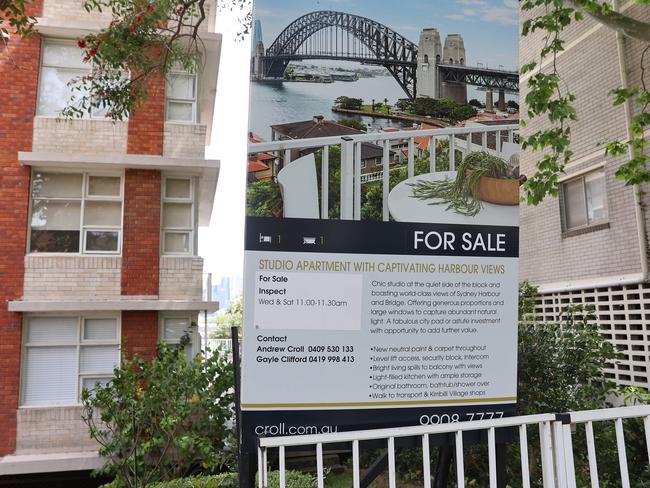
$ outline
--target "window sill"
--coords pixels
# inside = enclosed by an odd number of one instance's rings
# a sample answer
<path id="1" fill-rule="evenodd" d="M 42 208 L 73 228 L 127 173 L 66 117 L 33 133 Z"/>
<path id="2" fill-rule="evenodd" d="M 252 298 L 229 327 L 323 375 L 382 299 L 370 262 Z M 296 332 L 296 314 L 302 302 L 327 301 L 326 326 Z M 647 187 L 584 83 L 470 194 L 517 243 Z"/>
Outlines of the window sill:
<path id="1" fill-rule="evenodd" d="M 581 227 L 568 230 L 562 232 L 562 238 L 568 238 L 577 236 L 606 229 L 609 229 L 610 225 L 609 222 L 600 222 Z"/>

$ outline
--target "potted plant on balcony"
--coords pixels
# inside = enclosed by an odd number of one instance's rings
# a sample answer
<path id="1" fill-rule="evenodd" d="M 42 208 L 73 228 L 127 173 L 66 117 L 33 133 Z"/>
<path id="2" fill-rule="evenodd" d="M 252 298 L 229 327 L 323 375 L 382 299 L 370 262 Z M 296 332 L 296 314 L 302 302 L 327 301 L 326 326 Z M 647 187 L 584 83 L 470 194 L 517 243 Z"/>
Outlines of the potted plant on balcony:
<path id="1" fill-rule="evenodd" d="M 457 166 L 457 171 L 454 179 L 446 178 L 441 180 L 431 181 L 420 180 L 413 184 L 413 197 L 422 200 L 430 200 L 431 205 L 448 204 L 447 209 L 468 216 L 475 216 L 480 212 L 483 202 L 501 205 L 518 205 L 520 180 L 518 167 L 513 167 L 502 159 L 484 152 L 474 152 L 467 155 Z"/>

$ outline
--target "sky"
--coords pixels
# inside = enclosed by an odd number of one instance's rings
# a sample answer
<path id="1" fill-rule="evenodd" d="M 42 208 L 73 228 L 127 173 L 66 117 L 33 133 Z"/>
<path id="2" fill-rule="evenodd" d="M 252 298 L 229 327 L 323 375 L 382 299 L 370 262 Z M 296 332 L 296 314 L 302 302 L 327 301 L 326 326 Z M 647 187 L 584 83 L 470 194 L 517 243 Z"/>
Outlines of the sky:
<path id="1" fill-rule="evenodd" d="M 518 56 L 518 20 L 519 4 L 518 0 L 408 0 L 400 2 L 399 0 L 256 0 L 254 9 L 256 18 L 261 20 L 265 47 L 269 47 L 280 32 L 293 20 L 304 14 L 317 10 L 334 10 L 368 17 L 389 27 L 413 42 L 417 44 L 421 29 L 433 27 L 440 31 L 442 43 L 447 34 L 461 34 L 464 39 L 467 57 L 467 64 L 481 63 L 496 67 L 500 65 L 513 69 L 517 68 Z"/>
<path id="2" fill-rule="evenodd" d="M 481 63 L 496 67 L 516 69 L 518 56 L 518 0 L 406 0 L 401 3 L 397 0 L 255 0 L 255 16 L 261 20 L 265 44 L 269 46 L 277 34 L 292 21 L 301 15 L 316 10 L 337 10 L 369 17 L 390 27 L 417 44 L 421 28 L 437 27 L 443 42 L 446 34 L 461 34 L 464 38 L 468 65 Z M 199 254 L 205 258 L 204 272 L 212 272 L 215 278 L 232 276 L 241 277 L 243 273 L 243 247 L 246 165 L 246 151 L 248 124 L 250 38 L 238 39 L 239 26 L 238 13 L 225 9 L 218 12 L 216 29 L 223 37 L 212 134 L 210 144 L 206 149 L 206 158 L 219 160 L 221 168 L 210 226 L 199 230 Z"/>

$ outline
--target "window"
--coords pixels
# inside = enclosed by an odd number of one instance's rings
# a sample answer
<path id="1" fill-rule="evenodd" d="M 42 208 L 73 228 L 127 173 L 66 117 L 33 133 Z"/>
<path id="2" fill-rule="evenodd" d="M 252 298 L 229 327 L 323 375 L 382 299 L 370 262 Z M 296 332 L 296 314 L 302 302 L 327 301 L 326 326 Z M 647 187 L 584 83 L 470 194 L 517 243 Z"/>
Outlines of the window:
<path id="1" fill-rule="evenodd" d="M 584 175 L 566 182 L 562 184 L 563 206 L 563 222 L 565 230 L 570 230 L 601 222 L 606 221 L 608 216 L 608 211 L 605 188 L 605 176 L 604 171 L 598 170 Z"/>
<path id="2" fill-rule="evenodd" d="M 187 334 L 191 342 L 186 347 L 184 351 L 189 361 L 197 354 L 200 346 L 198 327 L 192 324 L 192 317 L 190 313 L 180 314 L 173 314 L 161 315 L 159 336 L 161 341 L 167 342 L 169 344 L 180 344 L 181 338 Z"/>
<path id="3" fill-rule="evenodd" d="M 113 316 L 95 315 L 91 316 L 27 316 L 25 320 L 24 343 L 22 365 L 22 395 L 21 404 L 29 406 L 48 405 L 66 405 L 79 403 L 82 388 L 92 389 L 96 383 L 105 384 L 112 378 L 114 368 L 118 366 L 120 360 L 119 345 L 120 336 L 118 318 Z"/>
<path id="4" fill-rule="evenodd" d="M 44 41 L 42 51 L 41 72 L 39 80 L 39 87 L 37 111 L 37 115 L 56 116 L 67 106 L 73 96 L 78 100 L 86 94 L 78 91 L 73 92 L 72 87 L 68 84 L 74 79 L 88 74 L 92 71 L 90 65 L 82 61 L 82 50 L 73 43 L 58 41 Z M 92 117 L 104 117 L 108 108 L 99 108 L 92 111 Z"/>
<path id="5" fill-rule="evenodd" d="M 162 250 L 164 254 L 175 254 L 192 255 L 194 250 L 193 236 L 194 232 L 195 214 L 193 201 L 194 187 L 193 178 L 173 177 L 163 177 L 162 228 Z"/>
<path id="6" fill-rule="evenodd" d="M 192 74 L 178 72 L 174 72 L 167 75 L 166 90 L 166 121 L 192 123 L 196 122 L 196 75 Z"/>
<path id="7" fill-rule="evenodd" d="M 122 221 L 122 177 L 117 175 L 48 172 L 35 170 L 32 177 L 30 236 L 30 252 L 85 253 L 120 253 L 120 248 Z"/>

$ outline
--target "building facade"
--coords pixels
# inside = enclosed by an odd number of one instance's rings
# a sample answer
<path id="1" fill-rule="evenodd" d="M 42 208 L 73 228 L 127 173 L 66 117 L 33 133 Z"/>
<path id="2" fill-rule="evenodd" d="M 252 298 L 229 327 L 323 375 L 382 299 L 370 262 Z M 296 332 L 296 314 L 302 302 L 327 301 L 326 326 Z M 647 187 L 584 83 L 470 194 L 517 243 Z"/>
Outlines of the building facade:
<path id="1" fill-rule="evenodd" d="M 650 196 L 648 185 L 629 186 L 615 177 L 616 171 L 629 157 L 614 158 L 605 156 L 603 143 L 628 139 L 627 128 L 637 106 L 613 106 L 609 91 L 622 86 L 640 86 L 642 43 L 623 36 L 587 17 L 582 21 L 571 25 L 562 36 L 566 50 L 557 57 L 557 67 L 565 85 L 576 95 L 577 121 L 570 123 L 573 155 L 560 182 L 560 198 L 549 197 L 536 207 L 522 205 L 521 224 L 520 277 L 539 287 L 537 313 L 546 321 L 559 321 L 568 305 L 588 305 L 594 307 L 597 321 L 604 337 L 611 341 L 622 354 L 622 361 L 607 368 L 606 375 L 623 385 L 650 386 L 650 286 L 648 280 L 648 207 Z M 543 41 L 541 32 L 520 41 L 520 65 L 537 60 Z M 650 8 L 630 2 L 614 2 L 625 14 L 650 23 Z M 521 152 L 521 173 L 532 174 L 539 155 L 527 150 Z M 527 122 L 521 133 L 525 137 L 544 127 L 547 122 L 541 119 Z M 525 101 L 528 79 L 535 73 L 529 73 L 521 79 L 521 100 Z M 542 62 L 542 69 L 550 69 L 552 59 Z M 526 114 L 525 103 L 521 113 Z"/>
<path id="2" fill-rule="evenodd" d="M 110 23 L 111 13 L 87 13 L 78 0 L 35 0 L 29 4 L 40 34 L 25 40 L 13 35 L 0 44 L 0 99 L 4 100 L 0 116 L 0 368 L 0 476 L 91 469 L 103 464 L 81 418 L 80 391 L 109 380 L 121 357 L 137 354 L 152 359 L 158 340 L 177 341 L 187 332 L 193 337 L 195 352 L 201 347 L 195 325 L 199 311 L 216 311 L 217 304 L 203 298 L 203 260 L 198 254 L 198 227 L 209 224 L 219 171 L 219 162 L 205 159 L 205 147 L 211 130 L 222 37 L 214 32 L 216 2 L 210 2 L 210 15 L 202 26 L 205 64 L 198 74 L 177 72 L 164 79 L 150 79 L 145 102 L 126 121 L 113 123 L 101 113 L 75 120 L 62 120 L 57 116 L 71 95 L 67 81 L 88 71 L 75 40 Z"/>

